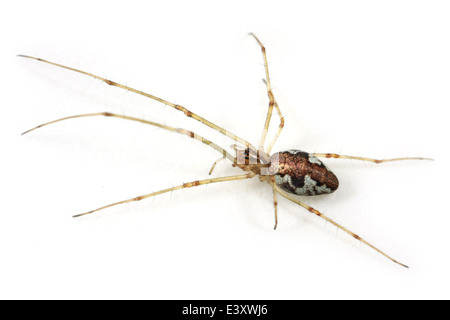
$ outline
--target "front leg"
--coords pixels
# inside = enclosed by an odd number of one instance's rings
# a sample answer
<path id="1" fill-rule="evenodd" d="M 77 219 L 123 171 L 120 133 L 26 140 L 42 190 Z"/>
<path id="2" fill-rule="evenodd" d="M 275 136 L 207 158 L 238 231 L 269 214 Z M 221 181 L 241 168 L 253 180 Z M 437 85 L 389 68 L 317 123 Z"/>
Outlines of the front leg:
<path id="1" fill-rule="evenodd" d="M 341 155 L 332 153 L 312 153 L 314 156 L 319 157 L 332 158 L 351 159 L 356 160 L 367 161 L 379 164 L 380 163 L 396 161 L 407 160 L 435 160 L 430 158 L 414 157 L 403 157 L 399 158 L 381 159 L 375 159 L 356 156 Z"/>

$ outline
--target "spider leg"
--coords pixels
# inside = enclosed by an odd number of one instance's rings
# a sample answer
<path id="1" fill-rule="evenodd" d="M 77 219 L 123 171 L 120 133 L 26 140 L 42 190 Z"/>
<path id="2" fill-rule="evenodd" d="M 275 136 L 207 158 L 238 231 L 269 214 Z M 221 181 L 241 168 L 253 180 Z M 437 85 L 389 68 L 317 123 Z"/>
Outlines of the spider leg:
<path id="1" fill-rule="evenodd" d="M 341 155 L 337 154 L 329 153 L 313 153 L 314 156 L 321 157 L 332 158 L 351 159 L 365 161 L 367 161 L 375 163 L 380 163 L 396 161 L 407 160 L 434 160 L 430 158 L 414 157 L 404 157 L 400 158 L 382 159 L 375 159 L 356 156 Z"/>
<path id="2" fill-rule="evenodd" d="M 277 131 L 273 139 L 269 145 L 266 152 L 269 154 L 270 154 L 273 147 L 278 138 L 279 137 L 284 126 L 284 116 L 282 116 L 281 111 L 278 106 L 277 102 L 275 100 L 274 104 L 278 112 L 280 119 L 280 123 Z"/>
<path id="3" fill-rule="evenodd" d="M 182 106 L 175 104 L 163 99 L 150 94 L 121 84 L 96 75 L 77 69 L 53 62 L 39 58 L 31 56 L 23 55 L 17 55 L 20 57 L 36 60 L 75 72 L 80 73 L 104 82 L 109 85 L 133 92 L 140 95 L 150 98 L 173 108 L 184 113 L 188 117 L 190 117 L 204 124 L 226 136 L 244 145 L 248 148 L 253 147 L 250 143 L 232 133 L 217 125 L 194 113 Z"/>
<path id="4" fill-rule="evenodd" d="M 278 222 L 278 216 L 277 211 L 278 206 L 277 195 L 277 191 L 273 186 L 273 201 L 274 205 L 275 221 L 274 230 L 276 230 Z"/>
<path id="5" fill-rule="evenodd" d="M 278 105 L 274 97 L 271 86 L 270 81 L 268 65 L 267 59 L 266 50 L 264 46 L 260 40 L 252 33 L 248 34 L 252 36 L 258 43 L 260 45 L 264 61 L 265 73 L 265 83 L 267 88 L 267 92 L 269 99 L 269 105 L 264 127 L 262 133 L 259 145 L 259 150 L 264 150 L 264 146 L 272 115 L 274 106 L 277 111 L 278 115 L 280 119 L 280 123 L 276 134 L 271 143 L 270 143 L 266 152 L 269 154 L 272 148 L 279 136 L 284 126 L 284 118 Z"/>
<path id="6" fill-rule="evenodd" d="M 305 208 L 310 212 L 327 221 L 346 233 L 350 235 L 376 251 L 392 261 L 404 267 L 409 268 L 408 266 L 394 259 L 382 251 L 365 240 L 359 236 L 326 216 L 317 210 L 302 202 L 290 195 L 284 192 L 277 186 L 273 185 L 274 189 L 284 197 Z"/>
<path id="7" fill-rule="evenodd" d="M 177 190 L 199 186 L 213 183 L 220 182 L 239 180 L 252 178 L 256 175 L 253 173 L 249 173 L 247 174 L 222 177 L 209 179 L 193 181 L 192 182 L 184 183 L 180 185 L 166 189 L 132 198 L 107 205 L 98 208 L 87 212 L 75 215 L 72 217 L 78 217 L 90 214 L 113 206 L 117 205 L 141 200 L 159 195 L 165 193 Z"/>
<path id="8" fill-rule="evenodd" d="M 22 135 L 30 132 L 42 127 L 62 121 L 72 119 L 84 117 L 99 116 L 114 117 L 143 123 L 158 127 L 170 131 L 175 132 L 186 135 L 203 143 L 221 153 L 223 157 L 220 159 L 227 158 L 234 163 L 236 162 L 234 157 L 224 149 L 219 146 L 211 141 L 206 139 L 203 137 L 198 135 L 191 131 L 185 129 L 172 127 L 158 123 L 138 118 L 117 114 L 106 112 L 102 112 L 100 113 L 92 113 L 76 115 L 66 117 L 55 120 L 42 124 L 41 124 L 22 133 Z"/>

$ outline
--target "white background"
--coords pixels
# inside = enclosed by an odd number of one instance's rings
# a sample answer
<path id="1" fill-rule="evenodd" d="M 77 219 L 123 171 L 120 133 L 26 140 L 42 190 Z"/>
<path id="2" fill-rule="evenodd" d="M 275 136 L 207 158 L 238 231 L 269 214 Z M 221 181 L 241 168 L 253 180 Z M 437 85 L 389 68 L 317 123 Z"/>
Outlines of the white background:
<path id="1" fill-rule="evenodd" d="M 0 298 L 292 299 L 391 299 L 448 298 L 450 212 L 447 197 L 449 178 L 448 118 L 450 81 L 449 8 L 448 1 L 229 1 L 220 4 L 210 1 L 17 1 L 1 9 L 0 26 L 2 33 L 1 68 L 2 108 L 1 119 Z M 190 129 L 226 147 L 233 143 L 172 108 L 75 73 L 34 61 L 16 57 L 16 53 L 34 55 L 94 73 L 173 101 L 257 144 L 267 108 L 261 50 L 247 32 L 255 32 L 266 45 L 274 93 L 286 118 L 286 126 L 274 150 L 299 149 L 311 152 L 330 152 L 371 157 L 426 156 L 437 160 L 376 164 L 334 159 L 324 161 L 340 178 L 340 189 L 332 195 L 301 199 L 411 267 L 402 268 L 318 217 L 284 199 L 279 199 L 279 227 L 273 231 L 272 189 L 257 179 L 195 187 L 126 205 L 117 206 L 85 218 L 71 219 L 72 215 L 114 202 L 194 180 L 207 178 L 211 164 L 221 155 L 188 137 L 129 121 L 101 117 L 70 120 L 21 136 L 22 131 L 59 117 L 90 112 L 110 111 Z M 217 166 L 214 177 L 240 173 L 225 162 Z M 278 125 L 275 115 L 272 130 Z"/>

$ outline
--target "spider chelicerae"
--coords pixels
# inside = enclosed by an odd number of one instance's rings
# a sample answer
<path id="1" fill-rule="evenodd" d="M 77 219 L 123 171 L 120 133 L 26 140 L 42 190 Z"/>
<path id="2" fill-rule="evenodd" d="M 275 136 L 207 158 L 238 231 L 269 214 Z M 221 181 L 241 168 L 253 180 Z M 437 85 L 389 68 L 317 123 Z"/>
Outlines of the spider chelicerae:
<path id="1" fill-rule="evenodd" d="M 338 188 L 339 182 L 337 178 L 324 164 L 319 158 L 331 158 L 350 159 L 373 162 L 377 164 L 381 163 L 404 160 L 432 160 L 428 158 L 410 157 L 383 159 L 376 159 L 330 153 L 310 153 L 298 150 L 290 150 L 278 152 L 271 155 L 271 151 L 282 131 L 285 123 L 282 113 L 272 91 L 267 60 L 266 49 L 262 43 L 254 34 L 250 33 L 261 49 L 264 62 L 265 76 L 265 83 L 269 100 L 267 113 L 258 148 L 242 138 L 183 107 L 153 95 L 84 71 L 39 58 L 25 55 L 18 55 L 22 57 L 32 59 L 86 75 L 104 82 L 109 85 L 124 89 L 157 101 L 184 113 L 188 117 L 192 118 L 234 140 L 236 143 L 231 146 L 232 151 L 228 151 L 217 144 L 187 129 L 171 127 L 163 124 L 125 115 L 107 112 L 92 113 L 73 115 L 44 123 L 22 133 L 25 134 L 42 127 L 65 120 L 78 118 L 100 116 L 113 117 L 143 123 L 188 136 L 214 149 L 221 154 L 221 158 L 213 164 L 209 173 L 210 175 L 219 161 L 227 159 L 231 162 L 232 166 L 242 169 L 245 174 L 205 179 L 188 182 L 180 185 L 109 204 L 74 216 L 78 217 L 86 215 L 117 205 L 145 199 L 176 190 L 214 183 L 247 179 L 258 177 L 260 181 L 268 183 L 272 187 L 275 218 L 274 230 L 278 222 L 277 212 L 278 206 L 277 196 L 279 195 L 305 208 L 310 212 L 334 225 L 338 228 L 376 251 L 392 261 L 404 267 L 409 267 L 394 259 L 364 239 L 300 200 L 297 196 L 309 196 L 333 193 Z M 267 135 L 274 111 L 274 109 L 279 119 L 278 129 L 267 145 Z"/>

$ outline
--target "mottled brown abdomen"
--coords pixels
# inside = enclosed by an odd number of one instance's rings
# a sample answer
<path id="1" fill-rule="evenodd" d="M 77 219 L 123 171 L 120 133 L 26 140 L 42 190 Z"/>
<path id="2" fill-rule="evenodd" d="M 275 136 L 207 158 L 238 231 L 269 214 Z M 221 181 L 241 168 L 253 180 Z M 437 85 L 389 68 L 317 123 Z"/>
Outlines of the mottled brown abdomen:
<path id="1" fill-rule="evenodd" d="M 308 196 L 333 193 L 338 188 L 339 182 L 337 178 L 318 158 L 311 154 L 297 150 L 289 150 L 273 154 L 270 159 L 271 160 L 269 170 L 270 174 L 274 175 L 276 184 L 282 189 L 290 193 Z"/>

